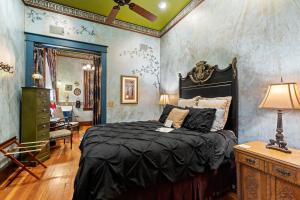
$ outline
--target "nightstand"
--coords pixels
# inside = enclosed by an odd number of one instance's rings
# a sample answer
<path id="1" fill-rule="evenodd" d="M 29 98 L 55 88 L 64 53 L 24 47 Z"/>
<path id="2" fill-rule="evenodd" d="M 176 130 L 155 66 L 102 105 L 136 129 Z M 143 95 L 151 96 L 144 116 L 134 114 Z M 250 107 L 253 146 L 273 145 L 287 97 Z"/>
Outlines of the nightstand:
<path id="1" fill-rule="evenodd" d="M 257 141 L 247 143 L 235 146 L 235 155 L 237 171 L 237 181 L 238 199 L 243 200 L 300 200 L 300 150 L 291 149 L 293 153 L 289 154 L 266 148 L 266 143 Z"/>

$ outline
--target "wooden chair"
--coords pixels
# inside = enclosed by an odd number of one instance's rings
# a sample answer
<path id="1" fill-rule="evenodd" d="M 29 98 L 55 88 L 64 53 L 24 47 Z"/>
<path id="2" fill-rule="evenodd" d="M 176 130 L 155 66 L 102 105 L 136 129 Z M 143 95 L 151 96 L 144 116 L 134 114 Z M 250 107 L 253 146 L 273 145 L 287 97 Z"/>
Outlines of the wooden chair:
<path id="1" fill-rule="evenodd" d="M 11 159 L 14 163 L 18 165 L 19 168 L 17 170 L 14 174 L 9 180 L 6 184 L 5 187 L 9 186 L 18 175 L 24 170 L 34 177 L 39 180 L 40 178 L 23 164 L 23 163 L 16 158 L 15 155 L 21 154 L 25 154 L 29 156 L 30 161 L 35 161 L 41 165 L 45 168 L 47 168 L 47 166 L 43 164 L 40 160 L 36 158 L 36 155 L 44 148 L 45 148 L 49 141 L 40 141 L 34 142 L 20 143 L 18 142 L 16 137 L 14 137 L 0 144 L 0 152 L 4 154 L 7 158 Z"/>
<path id="2" fill-rule="evenodd" d="M 67 121 L 72 128 L 72 130 L 76 130 L 79 131 L 79 127 L 78 116 L 75 115 L 73 108 L 73 106 L 62 106 L 61 109 L 62 110 L 66 123 Z"/>
<path id="3" fill-rule="evenodd" d="M 65 143 L 65 139 L 68 138 L 70 139 L 71 150 L 72 148 L 72 141 L 73 135 L 72 130 L 66 129 L 65 128 L 63 129 L 52 131 L 50 133 L 50 140 L 53 140 L 64 139 L 64 145 Z"/>
<path id="4" fill-rule="evenodd" d="M 64 117 L 61 107 L 57 107 L 55 111 L 54 112 L 54 117 L 60 119 L 56 124 L 58 125 L 51 127 L 50 136 L 50 140 L 53 140 L 64 139 L 64 145 L 65 143 L 65 139 L 69 138 L 70 140 L 71 148 L 72 150 L 72 146 L 73 130 L 74 126 Z"/>

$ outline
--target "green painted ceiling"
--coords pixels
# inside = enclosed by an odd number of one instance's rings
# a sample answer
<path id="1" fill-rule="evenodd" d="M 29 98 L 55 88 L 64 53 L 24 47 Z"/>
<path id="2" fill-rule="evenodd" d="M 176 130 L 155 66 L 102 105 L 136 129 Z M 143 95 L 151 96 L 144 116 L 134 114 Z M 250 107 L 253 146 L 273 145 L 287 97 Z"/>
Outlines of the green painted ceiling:
<path id="1" fill-rule="evenodd" d="M 132 11 L 126 6 L 122 7 L 117 17 L 117 19 L 156 30 L 160 30 L 172 20 L 191 0 L 133 0 L 130 2 L 138 4 L 158 16 L 158 20 L 154 22 L 150 22 Z M 104 16 L 108 16 L 113 6 L 117 4 L 112 0 L 50 0 L 53 2 L 94 13 L 99 14 Z M 164 11 L 159 9 L 158 5 L 161 1 L 165 1 L 167 3 L 167 7 Z"/>

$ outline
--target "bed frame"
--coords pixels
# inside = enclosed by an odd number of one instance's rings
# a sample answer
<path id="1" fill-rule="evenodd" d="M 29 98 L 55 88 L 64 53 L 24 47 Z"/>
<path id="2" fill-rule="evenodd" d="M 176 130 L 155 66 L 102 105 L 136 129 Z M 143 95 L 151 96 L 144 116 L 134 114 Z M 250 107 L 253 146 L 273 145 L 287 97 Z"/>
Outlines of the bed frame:
<path id="1" fill-rule="evenodd" d="M 179 76 L 179 97 L 186 99 L 192 98 L 197 96 L 208 97 L 219 97 L 232 96 L 232 102 L 231 104 L 227 122 L 225 129 L 233 131 L 238 138 L 238 91 L 237 70 L 236 66 L 237 62 L 237 58 L 234 58 L 231 64 L 227 68 L 220 70 L 217 65 L 210 65 L 205 61 L 201 61 L 197 63 L 195 68 L 190 71 L 184 79 L 180 73 Z"/>
<path id="2" fill-rule="evenodd" d="M 235 169 L 234 158 L 224 161 L 223 164 L 216 170 L 208 170 L 194 177 L 174 183 L 161 183 L 146 189 L 132 191 L 126 194 L 117 200 L 151 200 L 155 199 L 172 200 L 181 200 L 185 199 L 194 200 L 215 199 L 222 194 L 229 191 L 232 191 L 235 184 Z M 238 93 L 237 70 L 236 66 L 237 62 L 237 58 L 234 58 L 231 64 L 227 68 L 220 70 L 217 65 L 213 66 L 208 64 L 204 61 L 201 61 L 189 72 L 184 79 L 180 73 L 179 76 L 179 96 L 186 99 L 198 96 L 207 97 L 219 97 L 232 96 L 232 102 L 230 108 L 228 119 L 225 129 L 232 130 L 238 137 Z"/>

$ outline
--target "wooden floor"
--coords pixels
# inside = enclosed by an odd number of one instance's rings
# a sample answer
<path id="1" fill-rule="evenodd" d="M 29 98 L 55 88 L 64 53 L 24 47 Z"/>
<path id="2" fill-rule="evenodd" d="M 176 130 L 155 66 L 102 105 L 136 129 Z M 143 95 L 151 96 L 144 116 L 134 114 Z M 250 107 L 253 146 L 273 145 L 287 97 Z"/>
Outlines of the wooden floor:
<path id="1" fill-rule="evenodd" d="M 63 141 L 57 143 L 57 147 L 51 150 L 51 158 L 44 163 L 49 167 L 45 170 L 43 167 L 39 166 L 31 169 L 35 172 L 42 177 L 41 180 L 37 180 L 31 176 L 26 172 L 22 172 L 18 177 L 9 187 L 0 190 L 0 200 L 71 200 L 73 193 L 73 185 L 75 177 L 78 167 L 79 157 L 80 159 L 79 140 L 80 136 L 84 133 L 87 127 L 84 127 L 80 132 L 74 135 L 73 144 L 73 148 L 71 151 L 69 141 L 64 146 Z M 233 193 L 229 193 L 221 200 L 235 200 L 237 196 Z"/>

